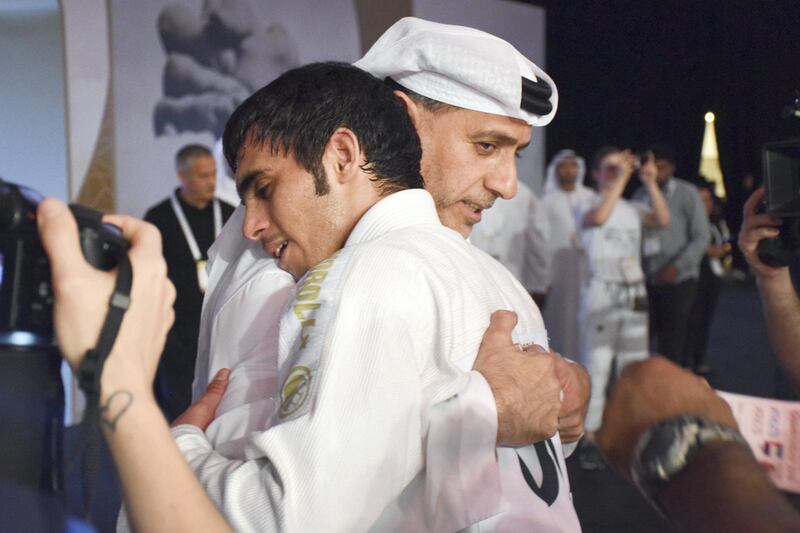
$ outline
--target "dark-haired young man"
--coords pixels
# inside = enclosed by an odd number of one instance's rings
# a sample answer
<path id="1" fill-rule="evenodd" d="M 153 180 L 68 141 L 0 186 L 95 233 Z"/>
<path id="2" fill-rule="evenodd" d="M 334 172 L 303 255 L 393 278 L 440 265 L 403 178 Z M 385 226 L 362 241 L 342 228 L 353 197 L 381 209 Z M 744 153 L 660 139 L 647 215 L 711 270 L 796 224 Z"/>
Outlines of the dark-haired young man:
<path id="1" fill-rule="evenodd" d="M 145 220 L 155 225 L 162 234 L 163 252 L 168 268 L 168 275 L 177 292 L 175 303 L 175 322 L 168 336 L 156 380 L 156 390 L 159 402 L 168 419 L 173 420 L 191 404 L 191 377 L 194 370 L 203 294 L 207 284 L 205 265 L 209 248 L 234 210 L 232 206 L 214 197 L 216 178 L 216 165 L 211 151 L 203 145 L 192 144 L 182 147 L 175 155 L 176 174 L 181 184 L 169 197 L 148 210 L 145 215 Z"/>
<path id="2" fill-rule="evenodd" d="M 569 491 L 558 439 L 517 450 L 506 448 L 495 450 L 495 441 L 501 438 L 495 405 L 470 404 L 468 395 L 477 388 L 492 399 L 487 383 L 466 372 L 472 365 L 480 337 L 489 320 L 489 313 L 496 308 L 511 308 L 520 312 L 520 325 L 515 332 L 515 340 L 521 344 L 532 342 L 547 343 L 540 315 L 528 296 L 503 268 L 437 223 L 430 196 L 420 190 L 398 192 L 382 199 L 359 218 L 340 253 L 313 270 L 300 283 L 296 300 L 282 324 L 282 331 L 293 322 L 301 332 L 295 347 L 312 359 L 306 364 L 287 365 L 284 358 L 293 345 L 281 334 L 281 396 L 275 422 L 281 422 L 281 413 L 291 421 L 280 423 L 247 442 L 245 459 L 253 459 L 268 439 L 274 451 L 276 436 L 309 425 L 356 423 L 330 411 L 339 408 L 336 395 L 348 391 L 340 400 L 356 402 L 354 417 L 362 424 L 346 432 L 351 439 L 367 429 L 373 441 L 360 443 L 358 465 L 352 466 L 350 451 L 333 446 L 323 465 L 314 457 L 303 457 L 319 468 L 305 481 L 297 477 L 293 493 L 272 501 L 280 507 L 300 496 L 323 498 L 318 515 L 291 516 L 292 524 L 325 525 L 326 529 L 366 528 L 383 511 L 379 527 L 421 529 L 430 528 L 461 529 L 490 516 L 490 521 L 481 523 L 482 528 L 530 526 L 543 530 L 573 530 L 579 527 L 569 500 Z M 330 214 L 332 222 L 320 231 L 337 235 L 352 224 L 352 216 L 363 209 L 360 191 L 375 195 L 381 180 L 359 189 L 355 180 L 341 176 L 341 172 L 363 172 L 364 161 L 354 167 L 347 133 L 334 130 L 329 139 L 334 155 L 323 155 L 328 179 L 328 194 L 311 199 L 325 187 L 313 184 L 314 164 L 304 169 L 308 183 L 305 191 L 291 189 L 285 180 L 277 181 L 274 169 L 281 169 L 284 176 L 298 171 L 296 161 L 305 158 L 303 149 L 295 162 L 275 159 L 287 156 L 280 147 L 273 153 L 272 142 L 298 139 L 291 129 L 291 120 L 273 116 L 261 124 L 278 124 L 282 134 L 260 126 L 241 129 L 239 137 L 244 153 L 229 148 L 228 155 L 239 155 L 237 178 L 243 186 L 249 184 L 244 232 L 251 238 L 260 240 L 270 254 L 278 258 L 282 267 L 294 272 L 324 248 L 322 238 L 310 239 L 271 217 L 289 216 L 289 207 L 280 207 L 282 198 L 290 198 L 308 207 L 294 215 L 307 217 L 309 206 Z M 514 154 L 530 140 L 530 124 L 555 111 L 547 96 L 538 99 L 540 115 L 519 109 L 519 89 L 513 105 L 513 93 L 500 99 L 507 107 L 491 113 L 456 108 L 454 104 L 438 118 L 449 120 L 449 128 L 461 136 L 456 140 L 440 147 L 440 162 L 448 157 L 472 159 L 474 168 L 468 170 L 475 181 L 461 184 L 462 189 L 444 191 L 448 183 L 441 183 L 436 197 L 439 215 L 450 214 L 450 224 L 465 233 L 497 195 L 513 195 L 515 184 Z M 258 464 L 233 462 L 213 452 L 206 435 L 213 435 L 230 413 L 222 400 L 224 413 L 212 423 L 205 435 L 190 426 L 177 426 L 173 432 L 210 492 L 230 516 L 266 530 L 276 524 L 271 520 L 287 520 L 286 512 L 275 518 L 263 502 L 265 478 L 257 473 Z M 549 381 L 556 359 L 548 354 L 526 354 L 523 361 L 546 371 L 521 373 L 538 381 L 539 398 L 526 397 L 526 387 L 516 387 L 520 403 L 532 408 L 529 419 L 551 420 L 551 427 L 537 438 L 529 423 L 523 442 L 534 442 L 555 432 L 561 383 Z M 398 489 L 397 459 L 386 459 L 401 451 L 405 465 L 418 464 L 418 451 L 424 455 L 427 466 L 450 472 L 453 476 L 441 478 L 439 487 L 424 480 L 433 490 L 426 495 L 415 482 L 385 511 L 377 503 Z M 481 35 L 477 47 L 487 43 L 507 54 L 503 67 L 516 72 L 518 81 L 523 64 L 529 79 L 545 83 L 546 76 L 503 41 L 473 30 L 457 28 Z M 329 355 L 317 359 L 303 351 L 323 341 L 312 333 L 334 328 L 324 342 L 327 349 L 346 347 L 347 356 Z M 356 519 L 339 497 L 357 490 L 361 495 L 365 484 L 372 488 Z M 388 394 L 413 382 L 407 364 L 425 367 L 423 391 Z M 431 110 L 418 108 L 415 101 L 409 110 L 418 130 L 436 127 Z M 422 412 L 422 426 L 405 418 L 408 407 L 421 401 L 429 407 Z M 471 446 L 485 449 L 484 462 L 472 461 L 472 455 L 453 453 Z M 447 416 L 457 418 L 464 426 L 453 432 L 438 430 Z M 427 432 L 427 442 L 408 446 L 408 430 Z M 323 295 L 329 290 L 339 294 L 338 311 L 331 317 L 329 300 Z M 440 388 L 437 379 L 453 370 L 455 389 Z M 352 361 L 363 351 L 361 344 L 371 347 L 367 351 L 375 356 L 361 366 Z M 442 354 L 458 357 L 459 363 L 454 367 L 442 366 Z M 331 198 L 340 197 L 347 209 L 329 211 Z M 301 113 L 305 99 L 290 99 L 293 113 Z M 443 406 L 463 403 L 475 407 L 468 413 Z M 229 390 L 240 391 L 233 368 Z M 227 271 L 224 267 L 219 279 L 234 287 Z M 226 247 L 220 246 L 220 258 L 235 258 Z M 357 382 L 343 387 L 348 375 L 360 376 Z M 380 469 L 371 463 L 376 453 L 382 456 Z M 372 123 L 384 112 L 365 113 Z M 381 248 L 392 240 L 398 239 L 389 253 Z M 226 141 L 235 137 L 236 126 L 230 126 Z M 319 443 L 317 438 L 304 436 L 303 443 Z M 324 244 L 335 247 L 340 242 L 329 237 Z M 484 439 L 478 445 L 468 440 L 478 435 Z M 341 380 L 340 385 L 327 385 L 326 379 Z M 309 127 L 303 131 L 325 131 L 325 127 Z M 488 338 L 484 342 L 486 349 L 497 341 Z M 391 386 L 379 386 L 383 379 L 391 379 Z M 367 106 L 360 106 L 354 117 L 364 113 Z M 326 514 L 335 508 L 338 516 L 334 519 Z M 258 409 L 269 403 L 256 398 Z M 348 106 L 339 104 L 336 112 L 344 112 Z M 251 106 L 250 112 L 258 113 L 262 106 Z M 455 333 L 460 327 L 470 330 L 463 334 Z M 439 392 L 430 398 L 431 386 Z M 343 445 L 339 437 L 332 438 L 337 445 Z M 337 474 L 339 468 L 346 468 L 348 473 Z M 247 133 L 252 130 L 259 134 L 253 138 Z M 341 96 L 346 104 L 351 94 Z M 267 140 L 270 149 L 260 149 Z M 473 272 L 476 260 L 482 266 Z M 498 412 L 507 405 L 498 403 Z M 429 470 L 421 478 L 432 477 Z M 317 309 L 320 316 L 309 316 Z M 484 93 L 480 101 L 490 100 Z"/>

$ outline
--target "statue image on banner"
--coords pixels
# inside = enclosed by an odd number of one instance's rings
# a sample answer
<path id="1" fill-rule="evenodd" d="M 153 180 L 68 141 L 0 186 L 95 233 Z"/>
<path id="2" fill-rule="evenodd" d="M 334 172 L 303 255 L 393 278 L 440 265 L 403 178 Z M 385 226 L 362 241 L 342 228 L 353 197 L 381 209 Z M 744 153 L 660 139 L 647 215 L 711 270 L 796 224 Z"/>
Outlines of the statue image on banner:
<path id="1" fill-rule="evenodd" d="M 156 136 L 185 132 L 210 132 L 215 140 L 221 138 L 225 123 L 232 112 L 247 96 L 276 77 L 282 72 L 299 65 L 297 48 L 285 26 L 277 22 L 264 26 L 248 0 L 216 0 L 206 2 L 200 14 L 185 4 L 169 4 L 162 9 L 157 20 L 159 37 L 166 56 L 162 80 L 163 95 L 153 110 L 153 125 Z"/>

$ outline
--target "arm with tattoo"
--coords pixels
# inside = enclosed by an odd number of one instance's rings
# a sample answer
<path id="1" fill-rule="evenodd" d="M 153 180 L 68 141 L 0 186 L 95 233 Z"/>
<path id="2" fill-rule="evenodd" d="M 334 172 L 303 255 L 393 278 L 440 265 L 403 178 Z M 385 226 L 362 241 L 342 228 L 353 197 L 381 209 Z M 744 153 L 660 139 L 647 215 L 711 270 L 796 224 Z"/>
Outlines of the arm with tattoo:
<path id="1" fill-rule="evenodd" d="M 99 401 L 102 429 L 116 463 L 126 505 L 134 529 L 142 531 L 231 531 L 206 495 L 179 451 L 152 394 L 152 381 L 168 330 L 174 319 L 172 305 L 176 292 L 166 277 L 166 268 L 161 252 L 160 235 L 155 228 L 141 221 L 121 216 L 106 216 L 105 221 L 118 225 L 131 244 L 129 256 L 133 272 L 131 304 L 126 313 L 116 340 L 102 370 Z M 66 206 L 57 200 L 48 199 L 40 204 L 37 213 L 38 226 L 43 245 L 50 259 L 55 300 L 54 319 L 60 350 L 73 369 L 78 367 L 88 349 L 93 348 L 106 315 L 109 298 L 114 286 L 115 274 L 94 269 L 85 261 L 80 248 L 76 223 Z"/>

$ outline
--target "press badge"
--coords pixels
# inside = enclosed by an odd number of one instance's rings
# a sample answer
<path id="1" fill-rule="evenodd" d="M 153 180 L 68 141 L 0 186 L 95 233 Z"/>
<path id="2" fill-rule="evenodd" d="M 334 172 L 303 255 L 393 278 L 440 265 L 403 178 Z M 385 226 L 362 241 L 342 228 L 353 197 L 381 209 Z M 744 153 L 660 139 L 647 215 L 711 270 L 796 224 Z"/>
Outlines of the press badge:
<path id="1" fill-rule="evenodd" d="M 644 239 L 643 244 L 643 255 L 646 257 L 657 255 L 661 250 L 661 245 L 659 237 L 649 237 Z"/>
<path id="2" fill-rule="evenodd" d="M 208 275 L 206 269 L 207 260 L 197 260 L 196 263 L 197 278 L 199 289 L 200 287 L 201 292 L 205 292 L 207 288 L 208 284 Z"/>

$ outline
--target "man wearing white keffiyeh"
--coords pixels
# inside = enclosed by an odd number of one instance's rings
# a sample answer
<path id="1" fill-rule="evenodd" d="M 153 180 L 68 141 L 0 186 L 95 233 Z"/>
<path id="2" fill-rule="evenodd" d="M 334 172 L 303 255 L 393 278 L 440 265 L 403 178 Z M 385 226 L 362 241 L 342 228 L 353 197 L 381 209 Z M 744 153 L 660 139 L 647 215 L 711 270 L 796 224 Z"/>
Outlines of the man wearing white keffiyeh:
<path id="1" fill-rule="evenodd" d="M 577 521 L 574 516 L 574 511 L 568 501 L 568 484 L 566 480 L 566 473 L 563 467 L 563 459 L 557 437 L 554 437 L 555 446 L 553 443 L 543 444 L 541 450 L 537 449 L 532 456 L 528 453 L 523 453 L 517 458 L 513 458 L 513 464 L 508 462 L 508 458 L 500 459 L 500 463 L 499 468 L 509 472 L 516 472 L 514 475 L 521 480 L 522 485 L 513 490 L 509 489 L 510 491 L 506 496 L 511 497 L 516 491 L 519 495 L 511 499 L 518 498 L 515 502 L 511 504 L 512 509 L 516 509 L 516 511 L 506 515 L 513 522 L 519 518 L 520 511 L 523 515 L 536 516 L 544 528 L 552 527 L 561 528 L 574 529 L 578 527 Z M 500 99 L 491 104 L 491 109 L 485 112 L 481 111 L 475 111 L 483 115 L 490 113 L 503 117 L 510 117 L 524 129 L 530 132 L 530 125 L 536 124 L 541 126 L 550 119 L 555 111 L 556 94 L 552 86 L 552 82 L 547 81 L 546 75 L 526 60 L 520 57 L 511 62 L 507 61 L 503 64 L 506 69 L 513 68 L 517 73 L 517 80 L 520 79 L 519 69 L 525 67 L 522 79 L 522 96 L 524 104 L 528 109 L 535 109 L 535 111 L 525 111 L 520 109 L 520 88 L 503 93 Z M 225 280 L 225 287 L 216 300 L 217 304 L 212 304 L 210 299 L 207 305 L 215 305 L 225 306 L 230 299 L 238 298 L 242 295 L 237 296 L 238 287 L 243 283 L 249 283 L 247 279 L 242 280 L 242 277 L 232 273 L 230 266 L 237 272 L 244 273 L 248 272 L 248 267 L 246 263 L 254 264 L 252 260 L 256 260 L 260 252 L 256 251 L 249 255 L 251 259 L 243 262 L 240 260 L 242 252 L 249 253 L 246 250 L 255 247 L 246 245 L 228 242 L 228 244 L 223 240 L 218 249 L 219 255 L 225 262 L 219 263 L 219 268 L 211 267 L 210 276 L 212 285 L 215 279 L 220 280 Z M 480 218 L 480 211 L 488 206 L 483 203 L 477 204 L 473 201 L 471 205 L 462 199 L 454 198 L 452 203 L 447 203 L 448 198 L 453 198 L 447 195 L 453 191 L 446 191 L 447 182 L 439 185 L 439 188 L 432 188 L 434 199 L 437 205 L 439 216 L 443 218 L 448 218 L 449 225 L 460 232 L 465 236 L 469 233 L 469 229 L 474 220 Z M 480 501 L 474 497 L 479 493 L 487 490 L 491 491 L 493 487 L 497 487 L 493 483 L 483 484 L 482 487 L 480 483 L 473 488 L 481 486 L 481 490 L 477 492 L 471 491 L 469 486 L 461 486 L 458 492 L 466 490 L 466 495 L 476 501 L 461 501 L 453 500 L 460 507 L 447 509 L 447 518 L 440 514 L 436 515 L 436 520 L 446 520 L 453 519 L 452 524 L 463 524 L 459 527 L 475 522 L 489 515 L 483 514 L 487 512 L 491 513 L 496 511 L 490 511 L 497 503 L 496 499 Z M 477 383 L 477 388 L 473 386 L 469 385 L 463 391 L 463 393 L 458 395 L 454 402 L 451 402 L 450 413 L 442 415 L 443 411 L 439 411 L 439 417 L 450 418 L 454 416 L 468 425 L 474 423 L 467 418 L 470 414 L 474 415 L 476 407 L 480 413 L 485 405 L 486 393 L 491 399 L 491 392 L 486 385 L 485 380 L 482 386 L 479 380 L 484 379 L 477 375 L 474 378 L 470 373 L 470 384 Z M 527 141 L 523 138 L 524 136 L 513 139 L 513 143 L 509 141 L 509 135 L 501 136 L 495 131 L 492 132 L 483 132 L 481 139 L 476 139 L 469 143 L 470 149 L 479 150 L 482 157 L 486 158 L 491 154 L 493 149 L 502 150 L 503 155 L 502 160 L 505 163 L 507 156 L 509 161 L 513 164 L 513 156 L 516 151 L 522 148 Z M 489 49 L 491 53 L 496 53 L 501 50 L 505 53 L 516 53 L 508 44 L 481 32 L 477 32 L 474 30 L 457 28 L 464 31 L 466 43 L 481 46 L 487 43 L 491 45 Z M 176 428 L 176 436 L 180 436 L 178 441 L 187 452 L 191 450 L 190 454 L 197 459 L 201 459 L 201 456 L 208 452 L 205 448 L 206 444 L 200 445 L 200 435 L 184 426 L 182 430 L 180 427 Z M 315 519 L 319 517 L 300 515 L 276 502 L 277 506 L 275 510 L 279 512 L 279 516 L 270 513 L 268 509 L 261 509 L 261 511 L 255 511 L 261 513 L 260 519 L 266 523 L 275 523 L 273 520 L 282 522 L 290 516 L 283 513 L 291 511 L 291 523 L 296 524 L 298 519 L 307 521 Z M 512 308 L 523 310 L 527 317 L 525 321 L 529 324 L 525 327 L 529 330 L 529 340 L 533 339 L 537 342 L 542 343 L 546 343 L 546 338 L 542 336 L 543 330 L 536 330 L 533 323 L 539 323 L 541 326 L 541 318 L 531 317 L 530 312 L 538 316 L 538 312 L 532 304 L 521 304 Z M 483 455 L 479 454 L 475 456 L 485 457 L 492 462 L 496 461 L 495 454 L 495 438 L 500 442 L 501 436 L 499 429 L 495 429 L 488 432 L 482 431 L 490 438 L 485 441 L 481 440 L 479 447 L 485 448 L 487 453 Z M 214 373 L 215 367 L 218 368 L 220 364 L 218 359 L 223 359 L 222 366 L 226 365 L 224 353 L 222 356 L 214 355 L 214 360 L 208 362 L 211 364 L 203 369 L 198 368 L 196 387 L 196 393 L 198 389 L 197 384 L 202 391 L 202 385 L 201 381 L 205 382 Z M 244 500 L 237 503 L 235 494 L 245 495 L 241 490 L 245 486 L 240 484 L 231 479 L 232 484 L 230 488 L 226 486 L 222 485 L 218 488 L 223 489 L 226 496 L 224 504 L 233 506 L 229 509 L 236 509 L 238 505 L 244 503 Z M 493 197 L 502 195 L 505 196 L 513 195 L 516 185 L 515 183 L 516 179 L 514 174 L 508 174 L 504 172 L 510 168 L 503 165 L 503 172 L 498 173 L 498 176 L 505 176 L 502 180 L 502 189 L 492 193 Z M 281 381 L 284 383 L 283 388 L 285 392 L 288 385 L 290 389 L 290 398 L 296 398 L 295 392 L 304 389 L 298 389 L 294 384 L 301 385 L 306 382 L 305 374 L 296 376 L 290 373 L 290 376 L 282 376 Z M 532 508 L 528 499 L 532 498 L 536 490 L 545 490 L 546 494 L 541 501 L 548 505 L 556 503 L 555 507 L 553 507 L 540 513 L 532 513 Z M 286 249 L 291 253 L 293 248 L 299 250 L 297 242 L 289 240 L 286 236 L 288 244 L 278 244 L 276 248 L 270 244 L 269 251 L 273 256 L 285 259 Z M 459 434 L 458 432 L 453 433 L 446 431 L 443 433 L 435 433 L 441 438 L 446 439 L 440 443 L 448 449 L 453 450 L 446 444 L 454 438 L 458 441 L 460 437 L 462 440 L 462 445 L 467 445 L 468 440 L 464 440 L 466 433 Z M 231 385 L 234 391 L 241 391 L 237 393 L 247 401 L 248 388 L 246 383 L 248 372 L 241 373 L 243 381 L 243 387 L 237 387 L 235 382 L 234 375 L 236 368 L 232 373 Z M 245 520 L 245 523 L 259 524 L 259 516 L 249 515 L 246 507 L 238 507 L 239 511 L 233 511 L 237 516 L 239 520 Z M 492 265 L 486 272 L 486 283 L 498 283 L 501 278 L 505 280 L 509 279 L 507 273 L 500 275 L 499 272 L 494 274 L 490 273 L 497 267 Z M 407 83 L 414 86 L 416 90 L 423 91 L 426 89 L 415 83 L 425 81 L 425 79 L 429 79 L 434 75 L 429 73 L 424 76 L 417 76 L 411 81 L 404 79 L 398 80 L 398 83 Z M 256 449 L 244 442 L 240 441 L 237 448 L 249 459 L 255 458 L 254 453 Z M 466 95 L 476 107 L 479 103 L 491 100 L 485 95 L 481 96 L 480 91 L 474 91 Z M 445 113 L 444 116 L 450 120 L 462 117 L 468 118 L 472 116 L 473 111 L 464 110 L 463 112 L 454 114 Z M 293 405 L 291 402 L 287 402 L 286 398 L 282 398 L 280 401 L 282 407 L 286 407 L 287 416 L 294 416 Z M 572 380 L 572 385 L 567 392 L 574 395 L 576 389 L 581 390 L 579 378 L 568 378 Z M 218 481 L 223 479 L 213 480 L 214 475 L 210 472 L 216 468 L 204 459 L 202 459 L 206 466 L 212 469 L 205 474 L 207 476 L 211 473 L 212 478 L 206 477 L 206 480 L 216 485 Z M 360 65 L 374 74 L 384 75 L 380 73 L 380 61 L 373 63 L 373 69 Z M 418 209 L 411 204 L 406 204 L 405 208 L 401 208 L 400 212 L 406 212 L 410 215 L 416 212 Z M 274 285 L 278 288 L 288 286 L 287 278 L 281 278 L 276 273 L 275 278 L 280 281 Z M 423 29 L 429 30 L 428 35 L 436 35 L 438 31 L 438 26 L 431 23 L 427 23 L 428 27 Z M 248 423 L 253 421 L 253 416 L 259 414 L 254 412 L 248 414 L 239 410 L 237 421 L 242 415 L 246 416 Z M 440 459 L 439 471 L 447 472 L 447 458 Z M 437 459 L 432 459 L 428 454 L 428 468 L 431 468 L 437 464 Z M 223 347 L 225 342 L 230 342 L 229 337 L 227 340 L 219 334 L 216 337 Z M 460 462 L 473 455 L 465 455 L 451 458 Z M 383 517 L 391 524 L 396 524 L 396 520 L 391 515 Z M 400 26 L 404 23 L 411 26 L 414 31 L 414 23 L 408 19 L 397 24 Z M 299 473 L 294 477 L 301 476 L 293 482 L 295 483 L 305 484 L 302 477 Z M 471 396 L 478 395 L 481 400 L 471 402 L 467 399 Z M 403 193 L 397 193 L 397 197 L 409 198 L 416 195 L 411 195 Z M 481 90 L 493 90 L 494 85 L 491 84 L 487 86 L 480 86 Z M 423 161 L 423 171 L 426 177 L 434 176 L 435 174 L 425 171 L 425 164 Z M 443 160 L 444 154 L 438 159 L 429 157 L 429 163 Z M 245 228 L 253 228 L 252 223 L 248 224 L 247 218 L 243 220 Z M 233 443 L 237 438 L 247 440 L 245 435 L 234 435 Z M 220 422 L 219 426 L 225 424 L 217 411 L 218 417 L 215 423 Z M 222 417 L 227 416 L 228 412 L 223 401 L 223 405 L 219 408 L 226 410 Z M 453 502 L 442 500 L 438 505 L 444 504 L 448 505 Z M 214 332 L 208 332 L 213 344 L 214 342 Z M 544 463 L 537 467 L 542 459 L 543 456 L 548 458 Z M 276 433 L 267 431 L 263 434 L 278 435 L 282 432 Z M 488 425 L 484 425 L 484 429 L 491 428 L 494 423 L 489 423 Z M 391 476 L 387 475 L 383 481 L 389 483 Z M 435 127 L 435 125 L 423 125 L 417 124 L 417 128 L 430 126 Z M 552 96 L 540 96 L 546 90 Z M 460 469 L 456 468 L 449 471 L 452 473 L 458 473 Z M 478 33 L 481 37 L 477 43 L 474 39 Z M 478 472 L 477 465 L 473 465 L 472 471 Z M 209 437 L 212 436 L 212 427 L 209 427 Z M 259 454 L 265 450 L 262 446 L 266 441 L 260 445 L 256 446 L 263 449 Z M 412 495 L 409 501 L 414 502 L 416 497 Z M 438 491 L 444 489 L 444 486 L 433 489 Z M 560 479 L 560 482 L 551 483 L 556 478 Z M 387 325 L 386 331 L 391 331 L 391 326 Z M 269 379 L 265 374 L 264 379 L 265 384 Z M 384 329 L 372 330 L 373 334 Z M 429 141 L 438 137 L 426 137 Z M 231 420 L 231 424 L 227 424 L 228 428 L 232 427 L 233 420 Z M 316 276 L 323 276 L 322 272 L 313 275 Z M 383 219 L 379 217 L 374 220 L 379 222 Z M 437 122 L 441 125 L 446 121 L 442 120 Z M 264 324 L 263 327 L 268 328 L 271 324 Z M 340 505 L 337 509 L 341 512 L 343 509 Z M 501 524 L 503 520 L 499 522 L 495 521 L 495 525 Z M 501 508 L 509 503 L 508 502 L 501 504 Z M 340 519 L 345 520 L 345 515 L 341 515 Z M 455 77 L 459 73 L 449 73 Z M 461 475 L 469 471 L 461 470 Z M 377 498 L 380 494 L 376 493 L 373 495 Z M 530 76 L 527 80 L 527 86 L 525 75 Z M 521 342 L 525 339 L 518 339 L 517 342 Z M 204 466 L 195 462 L 198 467 Z M 456 94 L 455 96 L 465 96 L 462 94 Z M 423 492 L 415 492 L 420 496 Z M 242 218 L 238 218 L 239 222 L 242 223 Z M 339 459 L 344 460 L 346 456 L 343 456 Z M 417 315 L 422 310 L 418 308 Z M 330 494 L 332 502 L 334 495 Z M 255 379 L 262 379 L 259 375 Z M 466 431 L 466 428 L 462 428 L 462 432 Z M 330 512 L 331 508 L 327 508 L 327 512 Z M 204 339 L 201 336 L 201 345 Z M 299 408 L 302 410 L 302 401 Z M 455 481 L 455 478 L 451 478 L 450 481 Z M 545 523 L 552 525 L 548 526 L 544 526 Z M 430 151 L 425 147 L 426 153 Z M 526 296 L 527 302 L 531 301 Z M 453 27 L 447 27 L 452 31 Z M 425 64 L 422 60 L 419 64 Z M 419 109 L 417 113 L 423 113 Z M 490 157 L 487 161 L 493 161 Z M 501 187 L 500 182 L 496 186 Z M 356 239 L 352 235 L 350 239 Z M 454 279 L 460 279 L 458 275 Z M 527 471 L 527 477 L 523 478 Z M 358 481 L 355 477 L 352 481 Z M 424 518 L 421 514 L 418 518 Z M 442 149 L 448 148 L 443 145 Z M 437 146 L 431 147 L 435 150 Z M 498 411 L 500 408 L 500 404 L 498 404 Z M 514 98 L 517 98 L 515 105 Z M 260 251 L 263 258 L 263 251 Z M 463 404 L 465 407 L 458 407 Z M 429 440 L 429 447 L 432 445 Z M 472 108 L 467 106 L 467 110 Z M 494 185 L 489 185 L 489 187 L 494 187 Z M 344 291 L 345 295 L 349 291 Z M 505 453 L 500 455 L 505 457 Z M 219 475 L 223 475 L 222 470 Z M 283 508 L 283 512 L 278 510 Z M 561 508 L 561 512 L 556 510 Z M 255 519 L 255 523 L 250 521 Z M 257 360 L 254 356 L 253 361 Z M 274 381 L 275 376 L 271 377 Z M 272 456 L 268 457 L 271 461 Z M 493 467 L 497 470 L 498 466 Z M 400 207 L 402 204 L 396 204 Z M 219 311 L 219 308 L 213 312 Z M 215 354 L 212 348 L 212 354 Z M 429 472 L 428 475 L 434 475 Z M 267 504 L 264 501 L 262 505 Z M 535 83 L 539 83 L 538 87 Z M 243 326 L 239 325 L 239 329 Z M 448 481 L 446 477 L 444 481 Z M 542 483 L 542 487 L 538 486 Z M 487 523 L 487 527 L 491 526 Z M 259 320 L 259 323 L 264 323 Z M 493 265 L 497 263 L 491 263 Z"/>
<path id="2" fill-rule="evenodd" d="M 560 150 L 548 165 L 543 198 L 541 202 L 548 228 L 547 241 L 551 267 L 550 288 L 549 294 L 553 295 L 543 309 L 552 347 L 564 354 L 577 355 L 579 349 L 577 320 L 581 286 L 586 280 L 586 259 L 576 225 L 577 212 L 588 209 L 597 194 L 584 184 L 585 161 L 571 150 Z"/>

